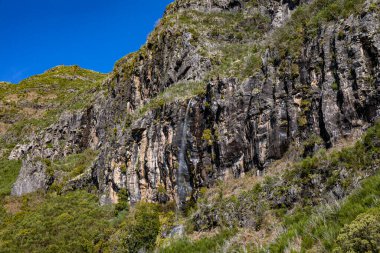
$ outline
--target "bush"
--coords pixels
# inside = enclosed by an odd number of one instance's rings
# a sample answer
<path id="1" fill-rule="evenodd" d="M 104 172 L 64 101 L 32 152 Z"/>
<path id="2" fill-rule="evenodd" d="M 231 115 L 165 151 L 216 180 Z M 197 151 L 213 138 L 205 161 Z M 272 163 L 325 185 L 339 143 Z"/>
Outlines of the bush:
<path id="1" fill-rule="evenodd" d="M 339 89 L 339 87 L 337 83 L 335 82 L 331 84 L 331 87 L 334 91 L 338 91 Z"/>
<path id="2" fill-rule="evenodd" d="M 121 189 L 118 194 L 119 199 L 117 204 L 115 206 L 115 213 L 116 215 L 122 211 L 128 211 L 129 209 L 129 201 L 128 199 L 129 195 L 127 189 Z"/>
<path id="3" fill-rule="evenodd" d="M 207 145 L 212 145 L 213 141 L 213 138 L 211 129 L 205 129 L 203 132 L 202 136 L 202 140 L 206 141 L 209 144 Z"/>
<path id="4" fill-rule="evenodd" d="M 131 253 L 143 251 L 152 250 L 155 246 L 156 240 L 160 230 L 159 214 L 157 205 L 149 203 L 139 202 L 135 207 L 124 220 L 124 222 L 120 226 L 120 228 L 113 237 L 108 244 L 108 247 L 114 252 L 127 252 Z"/>
<path id="5" fill-rule="evenodd" d="M 337 242 L 339 246 L 335 250 L 335 252 L 380 252 L 380 209 L 378 208 L 359 215 L 351 224 L 345 225 L 338 237 Z"/>

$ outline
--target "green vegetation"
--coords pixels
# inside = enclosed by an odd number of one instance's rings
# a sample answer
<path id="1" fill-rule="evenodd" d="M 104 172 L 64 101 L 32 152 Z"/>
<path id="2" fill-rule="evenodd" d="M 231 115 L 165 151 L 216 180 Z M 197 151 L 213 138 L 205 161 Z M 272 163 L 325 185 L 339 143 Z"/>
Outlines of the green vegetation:
<path id="1" fill-rule="evenodd" d="M 345 225 L 337 239 L 338 246 L 334 251 L 341 252 L 380 252 L 380 208 L 375 208 L 368 211 L 357 216 L 357 217 L 354 221 L 347 225 Z"/>
<path id="2" fill-rule="evenodd" d="M 83 69 L 77 66 L 59 66 L 49 70 L 42 74 L 30 77 L 24 80 L 17 85 L 2 82 L 0 86 L 0 171 L 1 175 L 0 180 L 0 196 L 9 194 L 12 185 L 16 179 L 22 162 L 14 161 L 9 161 L 7 158 L 10 152 L 17 143 L 21 143 L 28 137 L 28 133 L 36 132 L 55 122 L 63 111 L 83 108 L 90 103 L 96 91 L 102 89 L 101 84 L 106 75 L 92 71 Z M 86 151 L 83 157 L 75 156 L 70 156 L 63 161 L 57 161 L 52 163 L 48 170 L 53 174 L 55 169 L 61 169 L 68 172 L 70 170 L 70 176 L 74 176 L 83 172 L 84 166 L 87 166 L 86 159 L 90 159 L 93 156 Z M 53 144 L 48 144 L 46 148 L 51 148 Z"/>
<path id="3" fill-rule="evenodd" d="M 121 189 L 118 193 L 118 202 L 115 206 L 115 214 L 117 215 L 121 212 L 125 211 L 129 211 L 129 207 L 128 192 L 126 189 Z"/>
<path id="4" fill-rule="evenodd" d="M 65 175 L 64 180 L 54 184 L 48 193 L 36 193 L 20 197 L 8 197 L 11 187 L 18 174 L 21 165 L 20 161 L 9 161 L 6 157 L 13 146 L 23 140 L 25 132 L 37 131 L 54 122 L 63 111 L 83 108 L 91 102 L 95 91 L 102 90 L 101 84 L 106 75 L 82 69 L 76 66 L 66 67 L 61 66 L 25 80 L 18 85 L 0 82 L 0 252 L 130 252 L 153 251 L 156 247 L 158 252 L 219 252 L 231 243 L 231 249 L 245 251 L 236 239 L 244 226 L 258 233 L 263 232 L 270 225 L 270 229 L 281 227 L 271 241 L 249 245 L 248 248 L 272 252 L 297 251 L 375 252 L 380 251 L 380 175 L 377 168 L 380 161 L 380 123 L 369 129 L 365 136 L 352 147 L 331 151 L 321 150 L 311 157 L 307 157 L 281 171 L 282 175 L 268 176 L 262 182 L 250 184 L 250 190 L 225 196 L 222 189 L 215 198 L 208 198 L 206 188 L 200 190 L 200 199 L 185 222 L 176 217 L 172 203 L 165 206 L 148 203 L 140 203 L 130 207 L 128 200 L 128 191 L 123 189 L 118 192 L 119 201 L 118 205 L 101 207 L 97 198 L 88 192 L 78 191 L 60 195 L 60 190 L 66 181 L 82 174 L 91 164 L 98 153 L 89 149 L 79 154 L 72 154 L 60 160 L 43 159 L 49 175 L 59 171 Z M 150 37 L 147 44 L 136 53 L 124 58 L 117 63 L 112 77 L 116 78 L 121 67 L 124 79 L 132 74 L 137 63 L 147 55 L 147 50 L 157 50 L 158 35 L 169 26 L 174 27 L 173 38 L 185 31 L 192 33 L 191 41 L 201 54 L 210 58 L 213 66 L 205 80 L 217 77 L 236 77 L 242 79 L 252 75 L 262 66 L 261 57 L 263 49 L 256 41 L 269 29 L 269 18 L 255 13 L 238 12 L 231 13 L 219 12 L 205 13 L 194 11 L 185 11 L 179 14 L 166 16 Z M 279 59 L 300 57 L 303 41 L 313 38 L 321 25 L 360 12 L 364 0 L 316 0 L 308 5 L 301 5 L 295 12 L 289 23 L 274 33 L 273 45 L 279 53 Z M 177 83 L 167 88 L 127 117 L 125 124 L 127 128 L 136 120 L 148 112 L 177 101 L 205 95 L 207 81 Z M 179 239 L 163 238 L 163 234 L 169 231 L 178 223 L 185 223 L 189 235 Z M 301 100 L 302 115 L 298 118 L 298 126 L 303 127 L 308 124 L 307 112 L 312 108 L 311 100 Z M 313 134 L 303 145 L 304 149 L 322 145 L 324 140 Z M 219 137 L 210 129 L 205 129 L 201 138 L 210 145 Z M 292 79 L 301 75 L 298 65 L 290 63 L 281 65 L 281 69 L 290 69 Z M 212 231 L 212 235 L 199 239 L 190 233 L 196 228 L 206 233 Z M 165 187 L 161 186 L 157 189 L 159 194 L 167 194 Z M 378 11 L 378 5 L 371 4 L 370 11 Z M 338 39 L 345 39 L 344 31 L 339 31 Z M 338 90 L 338 84 L 332 82 L 331 89 Z M 256 6 L 257 1 L 249 1 L 248 6 Z M 125 166 L 120 169 L 125 174 L 127 170 Z M 117 127 L 112 131 L 117 138 Z M 272 222 L 265 217 L 275 217 Z M 45 148 L 53 148 L 52 143 Z"/>
<path id="5" fill-rule="evenodd" d="M 137 109 L 133 114 L 129 114 L 125 124 L 128 128 L 132 122 L 142 117 L 148 112 L 162 107 L 166 104 L 172 103 L 176 101 L 184 101 L 196 96 L 201 96 L 205 95 L 206 91 L 206 83 L 201 81 L 194 81 L 190 82 L 183 82 L 175 84 L 167 88 L 156 96 L 152 98 L 145 104 Z"/>
<path id="6" fill-rule="evenodd" d="M 148 111 L 156 109 L 162 107 L 163 105 L 171 103 L 178 100 L 183 101 L 187 100 L 193 97 L 198 96 L 204 95 L 206 92 L 206 83 L 201 81 L 197 82 L 193 81 L 194 82 L 184 82 L 178 83 L 167 88 L 162 92 L 152 99 L 138 110 L 138 115 L 144 115 Z"/>
<path id="7" fill-rule="evenodd" d="M 208 73 L 209 78 L 218 77 L 234 77 L 242 79 L 251 76 L 259 70 L 262 65 L 262 61 L 260 55 L 261 51 L 256 44 L 233 44 L 220 47 L 220 52 L 213 57 L 212 60 L 214 68 Z"/>
<path id="8" fill-rule="evenodd" d="M 63 172 L 64 174 L 63 178 L 61 178 L 53 183 L 50 188 L 50 190 L 55 191 L 59 193 L 65 185 L 67 181 L 76 177 L 84 173 L 86 169 L 90 168 L 91 165 L 94 161 L 98 153 L 98 152 L 91 149 L 88 149 L 81 153 L 68 155 L 59 160 L 55 160 L 45 159 L 43 161 L 46 166 L 46 172 L 50 177 L 54 176 L 56 172 Z"/>
<path id="9" fill-rule="evenodd" d="M 48 160 L 48 169 L 46 170 L 69 172 L 70 178 L 74 177 L 83 173 L 85 169 L 89 167 L 94 160 L 97 154 L 97 152 L 91 149 L 88 149 L 84 151 L 84 152 L 76 154 L 72 154 L 65 157 L 61 160 L 54 160 L 52 161 Z"/>
<path id="10" fill-rule="evenodd" d="M 155 246 L 156 241 L 158 234 L 160 230 L 160 224 L 158 206 L 154 204 L 144 203 L 142 202 L 137 204 L 134 210 L 128 214 L 124 220 L 119 226 L 119 228 L 109 241 L 108 246 L 110 251 L 115 252 L 138 252 L 142 249 L 147 250 L 152 250 Z"/>
<path id="11" fill-rule="evenodd" d="M 211 59 L 213 65 L 212 69 L 207 78 L 210 79 L 217 77 L 235 77 L 243 79 L 255 73 L 261 66 L 260 48 L 256 42 L 269 28 L 270 18 L 262 15 L 258 12 L 251 13 L 239 12 L 214 12 L 208 13 L 191 10 L 192 11 L 185 11 L 179 16 L 178 21 L 179 25 L 185 30 L 190 32 L 193 36 L 194 43 L 198 47 L 201 54 Z M 210 50 L 209 46 L 210 42 L 213 46 L 214 50 Z"/>
<path id="12" fill-rule="evenodd" d="M 21 167 L 21 162 L 19 161 L 11 161 L 6 158 L 1 158 L 0 161 L 0 199 L 5 196 L 10 194 L 11 190 L 11 188 L 17 177 L 20 169 Z"/>
<path id="13" fill-rule="evenodd" d="M 325 251 L 332 251 L 335 247 L 340 252 L 348 252 L 357 247 L 368 247 L 366 240 L 370 239 L 377 240 L 379 233 L 367 234 L 367 238 L 362 234 L 363 230 L 363 217 L 374 218 L 373 214 L 380 206 L 378 200 L 380 197 L 380 173 L 362 182 L 361 188 L 356 191 L 346 199 L 343 203 L 336 205 L 322 205 L 316 208 L 304 208 L 300 209 L 294 214 L 285 218 L 285 225 L 288 231 L 281 235 L 274 244 L 270 246 L 271 252 L 281 252 L 291 244 L 297 237 L 302 241 L 302 249 L 306 250 L 311 248 L 317 246 Z M 375 232 L 380 230 L 380 222 L 374 222 L 371 227 L 366 228 Z M 378 240 L 375 246 L 380 246 Z M 359 250 L 354 252 L 368 252 Z M 353 239 L 353 233 L 356 233 L 354 237 Z M 321 245 L 316 244 L 318 241 Z"/>
<path id="14" fill-rule="evenodd" d="M 20 197 L 6 197 L 0 211 L 0 252 L 130 252 L 137 253 L 143 249 L 150 250 L 154 248 L 159 237 L 160 228 L 167 224 L 168 217 L 173 217 L 172 207 L 146 203 L 141 202 L 134 207 L 116 211 L 113 206 L 99 206 L 99 200 L 95 195 L 82 191 L 75 191 L 63 195 L 36 193 Z"/>
<path id="15" fill-rule="evenodd" d="M 102 89 L 101 84 L 106 75 L 92 71 L 83 69 L 77 66 L 58 66 L 40 75 L 33 76 L 24 80 L 17 85 L 3 84 L 0 87 L 0 143 L 3 147 L 7 147 L 11 148 L 22 139 L 26 137 L 23 133 L 28 132 L 37 131 L 46 127 L 56 121 L 61 113 L 66 110 L 76 110 L 84 107 L 90 103 L 96 90 Z"/>
<path id="16" fill-rule="evenodd" d="M 258 12 L 250 13 L 245 13 L 241 11 L 237 12 L 203 12 L 192 10 L 186 10 L 179 17 L 180 24 L 198 38 L 196 42 L 202 42 L 201 37 L 215 42 L 218 40 L 229 42 L 249 42 L 260 37 L 263 33 L 269 29 L 270 17 L 264 16 Z"/>
<path id="17" fill-rule="evenodd" d="M 213 141 L 213 137 L 211 129 L 205 129 L 203 132 L 202 136 L 202 140 L 204 140 L 209 144 L 207 145 L 212 145 Z"/>
<path id="18" fill-rule="evenodd" d="M 337 83 L 335 82 L 331 84 L 331 87 L 334 91 L 338 91 L 339 87 Z"/>
<path id="19" fill-rule="evenodd" d="M 188 253 L 211 252 L 222 252 L 223 245 L 227 242 L 226 241 L 236 233 L 235 228 L 230 230 L 224 230 L 220 232 L 216 235 L 208 238 L 208 237 L 204 238 L 194 241 L 192 241 L 187 238 L 176 240 L 170 243 L 169 245 L 158 250 L 158 252 L 163 253 L 171 253 L 184 252 Z"/>
<path id="20" fill-rule="evenodd" d="M 339 252 L 348 252 L 359 248 L 364 249 L 379 245 L 377 240 L 380 222 L 373 222 L 372 226 L 366 227 L 363 216 L 374 220 L 380 207 L 380 173 L 375 171 L 380 160 L 380 122 L 373 126 L 354 146 L 328 152 L 322 149 L 312 157 L 308 157 L 292 165 L 279 176 L 267 176 L 262 183 L 256 183 L 251 189 L 234 196 L 224 197 L 223 182 L 219 187 L 221 192 L 212 197 L 208 196 L 207 192 L 202 194 L 194 211 L 193 222 L 202 231 L 207 231 L 216 227 L 226 228 L 239 227 L 242 221 L 247 222 L 254 231 L 265 231 L 267 227 L 280 226 L 284 228 L 283 233 L 276 237 L 275 241 L 266 246 L 258 246 L 254 242 L 246 247 L 265 252 L 283 252 L 287 249 L 304 252 L 308 250 L 317 249 L 322 252 L 330 252 L 335 249 Z M 178 242 L 187 245 L 191 248 L 202 241 L 192 241 Z M 361 182 L 361 187 L 357 188 L 355 179 L 369 177 Z M 310 137 L 309 143 L 320 143 L 319 138 Z M 241 246 L 238 241 L 233 247 L 242 250 Z M 365 236 L 365 229 L 372 231 L 371 235 Z M 277 218 L 268 221 L 268 216 Z M 215 252 L 211 249 L 203 252 Z M 339 196 L 334 197 L 333 192 Z"/>
<path id="21" fill-rule="evenodd" d="M 279 59 L 283 59 L 287 56 L 292 56 L 296 59 L 302 54 L 301 49 L 304 41 L 314 38 L 317 33 L 319 27 L 323 24 L 332 21 L 337 21 L 342 18 L 346 18 L 352 14 L 359 14 L 363 9 L 364 0 L 316 0 L 311 3 L 299 6 L 293 14 L 289 22 L 283 27 L 277 30 L 274 35 L 274 39 L 272 45 L 273 49 L 277 49 L 279 52 Z"/>
<path id="22" fill-rule="evenodd" d="M 303 127 L 305 127 L 306 126 L 308 122 L 306 116 L 302 115 L 297 119 L 298 126 Z"/>
<path id="23" fill-rule="evenodd" d="M 1 228 L 0 229 L 0 252 L 95 252 L 99 250 L 106 239 L 112 224 L 108 221 L 112 218 L 112 209 L 109 207 L 99 207 L 97 198 L 90 194 L 81 191 L 77 191 L 61 196 L 36 194 L 25 196 L 21 198 L 10 198 L 6 200 L 5 208 L 9 212 L 0 217 Z"/>
<path id="24" fill-rule="evenodd" d="M 312 208 L 308 204 L 307 200 L 303 199 L 303 206 L 294 214 L 285 218 L 285 225 L 288 231 L 280 236 L 276 243 L 270 246 L 270 250 L 274 252 L 280 252 L 288 246 L 297 237 L 302 239 L 302 248 L 306 250 L 316 246 L 321 247 L 330 252 L 333 249 L 340 230 L 344 224 L 348 224 L 360 214 L 369 211 L 373 208 L 380 207 L 378 200 L 380 197 L 380 174 L 378 174 L 363 181 L 361 188 L 357 190 L 346 199 L 343 203 L 336 205 L 327 204 Z M 326 179 L 327 189 L 331 189 L 335 186 L 340 186 L 348 193 L 353 186 L 353 179 L 360 174 L 370 172 L 372 167 L 379 163 L 380 146 L 378 144 L 380 137 L 380 125 L 378 122 L 375 127 L 371 128 L 364 137 L 363 140 L 358 142 L 354 147 L 345 148 L 341 151 L 335 151 L 328 155 L 323 152 L 311 158 L 306 158 L 295 166 L 295 170 L 289 171 L 284 180 L 292 180 L 291 184 L 297 189 L 297 184 L 301 184 L 306 189 L 305 197 L 318 190 L 312 186 L 312 179 L 321 172 Z M 349 176 L 341 177 L 342 171 L 348 170 Z M 316 241 L 323 245 L 315 245 Z M 339 238 L 347 238 L 342 236 Z"/>

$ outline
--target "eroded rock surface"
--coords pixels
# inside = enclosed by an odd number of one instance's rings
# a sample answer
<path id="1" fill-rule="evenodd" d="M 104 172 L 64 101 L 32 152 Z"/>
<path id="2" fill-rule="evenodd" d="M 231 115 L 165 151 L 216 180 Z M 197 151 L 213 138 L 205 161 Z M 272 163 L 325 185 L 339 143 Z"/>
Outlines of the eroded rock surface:
<path id="1" fill-rule="evenodd" d="M 352 15 L 348 19 L 322 26 L 314 39 L 304 42 L 301 57 L 297 60 L 281 57 L 276 49 L 269 49 L 261 56 L 263 63 L 259 72 L 242 81 L 237 78 L 215 78 L 206 81 L 206 91 L 190 98 L 179 98 L 157 106 L 149 107 L 156 96 L 170 87 L 187 81 L 189 89 L 194 81 L 204 81 L 213 62 L 199 50 L 193 41 L 193 34 L 182 27 L 157 28 L 141 50 L 120 60 L 106 82 L 109 92 L 99 94 L 96 103 L 85 111 L 64 116 L 59 122 L 34 138 L 30 143 L 18 146 L 11 154 L 12 159 L 23 158 L 23 166 L 12 193 L 18 195 L 41 189 L 48 189 L 55 177 L 47 176 L 41 158 L 52 160 L 90 148 L 100 152 L 82 181 L 76 181 L 69 188 L 83 187 L 87 184 L 96 185 L 102 204 L 118 202 L 118 192 L 125 188 L 132 203 L 143 199 L 156 202 L 165 202 L 172 200 L 181 203 L 197 197 L 198 189 L 226 177 L 238 177 L 249 171 L 255 170 L 261 175 L 273 160 L 280 159 L 293 143 L 298 144 L 311 139 L 321 140 L 310 144 L 304 155 L 314 150 L 318 146 L 332 147 L 342 138 L 359 136 L 379 116 L 380 52 L 379 14 L 369 11 L 359 16 Z M 168 15 L 189 8 L 201 11 L 245 11 L 246 2 L 233 0 L 224 1 L 176 1 L 167 11 Z M 285 22 L 300 2 L 269 1 L 258 9 L 271 16 L 271 27 L 268 34 Z M 180 196 L 179 190 L 185 184 L 187 196 Z M 188 173 L 178 174 L 183 165 Z M 143 106 L 149 109 L 141 112 Z"/>

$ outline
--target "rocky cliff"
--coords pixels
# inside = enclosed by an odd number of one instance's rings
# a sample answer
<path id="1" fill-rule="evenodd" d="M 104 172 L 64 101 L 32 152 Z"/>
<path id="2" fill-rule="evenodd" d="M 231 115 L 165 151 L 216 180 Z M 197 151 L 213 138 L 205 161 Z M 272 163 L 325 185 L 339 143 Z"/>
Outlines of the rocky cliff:
<path id="1" fill-rule="evenodd" d="M 21 171 L 12 191 L 13 195 L 22 195 L 39 189 L 65 191 L 94 186 L 102 204 L 117 203 L 122 192 L 133 203 L 143 200 L 164 203 L 174 199 L 180 207 L 198 198 L 200 187 L 213 185 L 217 180 L 241 176 L 250 171 L 262 176 L 270 164 L 298 148 L 298 154 L 305 157 L 322 147 L 331 148 L 344 139 L 356 138 L 376 120 L 380 113 L 379 87 L 380 83 L 380 30 L 378 1 L 362 2 L 359 10 L 338 10 L 330 16 L 321 16 L 325 3 L 321 1 L 274 1 L 222 0 L 199 1 L 179 0 L 169 6 L 163 18 L 140 50 L 121 59 L 103 84 L 106 89 L 98 92 L 93 104 L 82 110 L 63 114 L 58 122 L 31 137 L 29 143 L 21 143 L 14 148 L 8 159 L 22 159 Z M 91 162 L 78 173 L 72 174 L 62 171 L 59 161 L 75 156 L 86 155 L 92 150 Z"/>

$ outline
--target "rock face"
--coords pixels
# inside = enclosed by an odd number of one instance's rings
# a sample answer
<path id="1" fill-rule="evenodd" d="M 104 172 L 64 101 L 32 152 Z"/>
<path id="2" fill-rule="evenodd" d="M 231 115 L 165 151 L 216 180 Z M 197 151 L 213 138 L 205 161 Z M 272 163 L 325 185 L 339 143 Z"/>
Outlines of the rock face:
<path id="1" fill-rule="evenodd" d="M 48 189 L 56 177 L 47 175 L 42 159 L 54 160 L 89 148 L 100 151 L 85 182 L 96 185 L 102 204 L 117 203 L 120 189 L 127 189 L 130 201 L 134 203 L 143 199 L 156 202 L 175 200 L 181 208 L 192 198 L 197 198 L 198 189 L 226 177 L 237 177 L 249 171 L 256 170 L 261 175 L 273 160 L 280 159 L 292 144 L 296 145 L 305 141 L 320 140 L 311 143 L 305 155 L 319 145 L 329 148 L 343 138 L 359 136 L 380 115 L 380 75 L 379 56 L 380 50 L 379 13 L 368 11 L 360 16 L 351 15 L 348 19 L 323 25 L 314 38 L 303 43 L 302 54 L 298 59 L 282 58 L 276 49 L 267 49 L 262 55 L 262 65 L 259 72 L 244 80 L 232 77 L 205 79 L 213 64 L 210 58 L 204 55 L 194 43 L 194 34 L 182 27 L 161 25 L 152 33 L 146 45 L 139 51 L 120 60 L 106 82 L 108 92 L 99 94 L 96 103 L 85 111 L 64 115 L 59 122 L 38 135 L 29 144 L 16 146 L 10 158 L 23 160 L 22 170 L 13 188 L 13 194 L 20 195 L 40 189 Z M 201 12 L 216 12 L 261 11 L 270 18 L 269 36 L 290 17 L 292 12 L 301 1 L 266 1 L 258 7 L 248 7 L 248 1 L 229 0 L 207 1 L 184 1 L 178 0 L 167 9 L 166 16 L 192 9 Z M 191 89 L 199 80 L 205 83 L 206 90 L 191 97 L 182 97 L 157 104 L 156 96 L 171 87 L 185 83 L 185 89 Z"/>
<path id="2" fill-rule="evenodd" d="M 46 171 L 47 167 L 51 160 L 55 160 L 68 155 L 82 152 L 88 148 L 97 149 L 99 141 L 94 132 L 93 124 L 92 120 L 92 107 L 86 111 L 72 114 L 63 114 L 58 122 L 39 134 L 31 137 L 32 141 L 30 143 L 16 146 L 9 156 L 9 160 L 23 159 L 21 171 L 19 176 L 12 189 L 12 194 L 17 196 L 27 193 L 33 192 L 39 189 L 43 189 L 47 190 L 54 180 L 53 176 L 48 176 Z"/>

